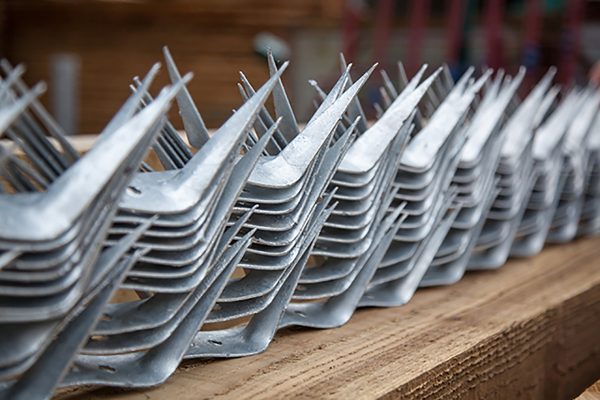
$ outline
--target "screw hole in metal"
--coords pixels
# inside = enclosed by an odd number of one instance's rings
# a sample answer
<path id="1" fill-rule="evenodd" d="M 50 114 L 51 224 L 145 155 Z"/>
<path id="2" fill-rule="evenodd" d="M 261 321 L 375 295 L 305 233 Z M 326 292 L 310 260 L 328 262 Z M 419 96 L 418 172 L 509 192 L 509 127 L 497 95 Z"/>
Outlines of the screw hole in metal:
<path id="1" fill-rule="evenodd" d="M 126 190 L 128 195 L 133 196 L 139 196 L 142 194 L 141 190 L 134 186 L 128 186 Z"/>
<path id="2" fill-rule="evenodd" d="M 114 373 L 116 372 L 116 369 L 110 366 L 106 365 L 98 365 L 98 367 L 99 369 L 107 372 Z"/>

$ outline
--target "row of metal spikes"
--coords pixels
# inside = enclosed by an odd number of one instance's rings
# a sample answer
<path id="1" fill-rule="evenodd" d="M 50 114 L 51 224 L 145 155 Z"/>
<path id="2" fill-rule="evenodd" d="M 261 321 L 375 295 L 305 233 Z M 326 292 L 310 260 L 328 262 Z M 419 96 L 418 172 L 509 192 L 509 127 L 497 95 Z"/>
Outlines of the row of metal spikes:
<path id="1" fill-rule="evenodd" d="M 575 89 L 561 94 L 552 84 L 552 69 L 521 102 L 516 94 L 525 72 L 522 68 L 514 78 L 488 69 L 475 79 L 472 68 L 455 84 L 443 67 L 424 79 L 426 66 L 408 80 L 400 64 L 398 85 L 384 71 L 377 119 L 369 124 L 357 96 L 374 67 L 354 82 L 343 58 L 340 78 L 328 92 L 312 82 L 318 100 L 314 114 L 304 126 L 298 124 L 280 78 L 288 63 L 278 67 L 271 55 L 268 59 L 270 78 L 256 91 L 242 73 L 239 88 L 244 104 L 211 136 L 186 86 L 191 76 L 181 76 L 167 48 L 163 49 L 171 84 L 152 97 L 149 86 L 160 68 L 156 64 L 143 80 L 134 79 L 131 95 L 85 155 L 79 154 L 37 99 L 44 89 L 41 84 L 29 89 L 21 79 L 23 68 L 0 62 L 4 75 L 0 88 L 0 398 L 49 398 L 57 387 L 96 385 L 132 388 L 154 386 L 166 381 L 183 359 L 248 356 L 265 350 L 278 329 L 292 325 L 328 329 L 345 324 L 359 306 L 391 307 L 407 303 L 418 287 L 453 284 L 468 270 L 500 268 L 510 256 L 533 256 L 548 242 L 567 242 L 579 235 L 600 233 L 600 96 L 591 89 Z M 172 101 L 176 102 L 184 127 L 184 138 L 166 117 Z M 129 293 L 128 300 L 112 301 L 116 293 Z M 275 115 L 264 105 L 272 95 Z M 145 158 L 150 148 L 157 161 L 152 163 Z"/>

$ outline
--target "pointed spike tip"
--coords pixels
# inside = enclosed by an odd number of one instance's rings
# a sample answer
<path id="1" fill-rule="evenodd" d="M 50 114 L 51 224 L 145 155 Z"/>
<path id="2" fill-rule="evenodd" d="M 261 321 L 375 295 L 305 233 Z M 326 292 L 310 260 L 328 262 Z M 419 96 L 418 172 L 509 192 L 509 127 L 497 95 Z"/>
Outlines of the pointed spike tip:
<path id="1" fill-rule="evenodd" d="M 181 84 L 181 88 L 182 87 L 186 85 L 192 80 L 194 75 L 193 72 L 187 72 L 182 78 L 179 84 L 179 82 L 178 81 L 178 85 Z"/>
<path id="2" fill-rule="evenodd" d="M 12 73 L 13 74 L 17 75 L 15 76 L 20 76 L 24 74 L 26 70 L 26 68 L 24 64 L 18 64 L 17 66 L 13 68 Z"/>
<path id="3" fill-rule="evenodd" d="M 362 80 L 364 85 L 364 83 L 371 75 L 378 65 L 378 63 L 375 63 L 363 74 L 355 84 Z"/>
<path id="4" fill-rule="evenodd" d="M 289 65 L 289 60 L 283 63 L 279 69 L 276 74 L 280 76 L 281 76 L 284 71 L 286 70 Z"/>
<path id="5" fill-rule="evenodd" d="M 345 57 L 343 53 L 341 51 L 339 54 L 339 58 L 340 64 L 343 70 L 347 65 L 347 62 Z"/>
<path id="6" fill-rule="evenodd" d="M 154 76 L 155 75 L 159 72 L 161 68 L 161 63 L 159 62 L 155 62 L 151 67 L 148 73 L 147 72 L 147 76 L 150 75 Z"/>
<path id="7" fill-rule="evenodd" d="M 33 96 L 35 97 L 39 96 L 44 93 L 47 89 L 47 86 L 45 82 L 41 81 L 42 82 L 38 82 L 31 90 Z"/>

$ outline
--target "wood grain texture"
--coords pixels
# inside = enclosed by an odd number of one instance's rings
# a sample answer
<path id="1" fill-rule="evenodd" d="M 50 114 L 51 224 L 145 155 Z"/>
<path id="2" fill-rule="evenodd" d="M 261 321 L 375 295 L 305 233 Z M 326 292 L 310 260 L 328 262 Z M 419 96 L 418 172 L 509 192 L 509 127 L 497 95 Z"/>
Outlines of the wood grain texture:
<path id="1" fill-rule="evenodd" d="M 577 400 L 600 400 L 600 380 L 594 384 L 587 389 L 584 393 L 577 397 Z"/>
<path id="2" fill-rule="evenodd" d="M 289 329 L 279 333 L 267 351 L 259 356 L 227 360 L 211 360 L 185 363 L 166 384 L 154 389 L 141 391 L 125 391 L 110 389 L 81 389 L 60 394 L 59 399 L 179 399 L 229 398 L 236 399 L 284 398 L 461 398 L 518 398 L 563 399 L 576 397 L 600 377 L 600 237 L 581 239 L 567 245 L 549 247 L 535 258 L 511 261 L 498 271 L 471 273 L 454 286 L 419 290 L 410 303 L 400 308 L 359 310 L 347 325 L 337 329 L 322 331 L 303 329 Z"/>

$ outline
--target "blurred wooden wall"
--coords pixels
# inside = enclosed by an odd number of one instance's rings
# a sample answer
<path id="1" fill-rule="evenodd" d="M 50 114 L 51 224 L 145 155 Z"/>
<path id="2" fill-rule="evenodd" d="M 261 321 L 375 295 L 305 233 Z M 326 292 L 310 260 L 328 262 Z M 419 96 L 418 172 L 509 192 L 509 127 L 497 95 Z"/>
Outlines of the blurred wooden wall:
<path id="1" fill-rule="evenodd" d="M 209 127 L 217 127 L 241 102 L 235 83 L 241 69 L 256 86 L 267 77 L 266 61 L 253 52 L 253 39 L 258 32 L 266 31 L 287 39 L 295 29 L 338 26 L 342 8 L 341 0 L 251 0 L 103 0 L 0 0 L 0 52 L 14 64 L 23 62 L 27 68 L 26 79 L 30 84 L 40 80 L 48 80 L 52 91 L 50 77 L 51 61 L 56 55 L 66 53 L 76 55 L 80 62 L 79 93 L 80 107 L 78 133 L 97 133 L 116 111 L 129 92 L 127 87 L 133 76 L 144 74 L 155 61 L 162 61 L 161 46 L 168 45 L 181 71 L 194 71 L 195 77 L 189 87 Z M 156 88 L 167 82 L 165 70 L 153 87 Z"/>

